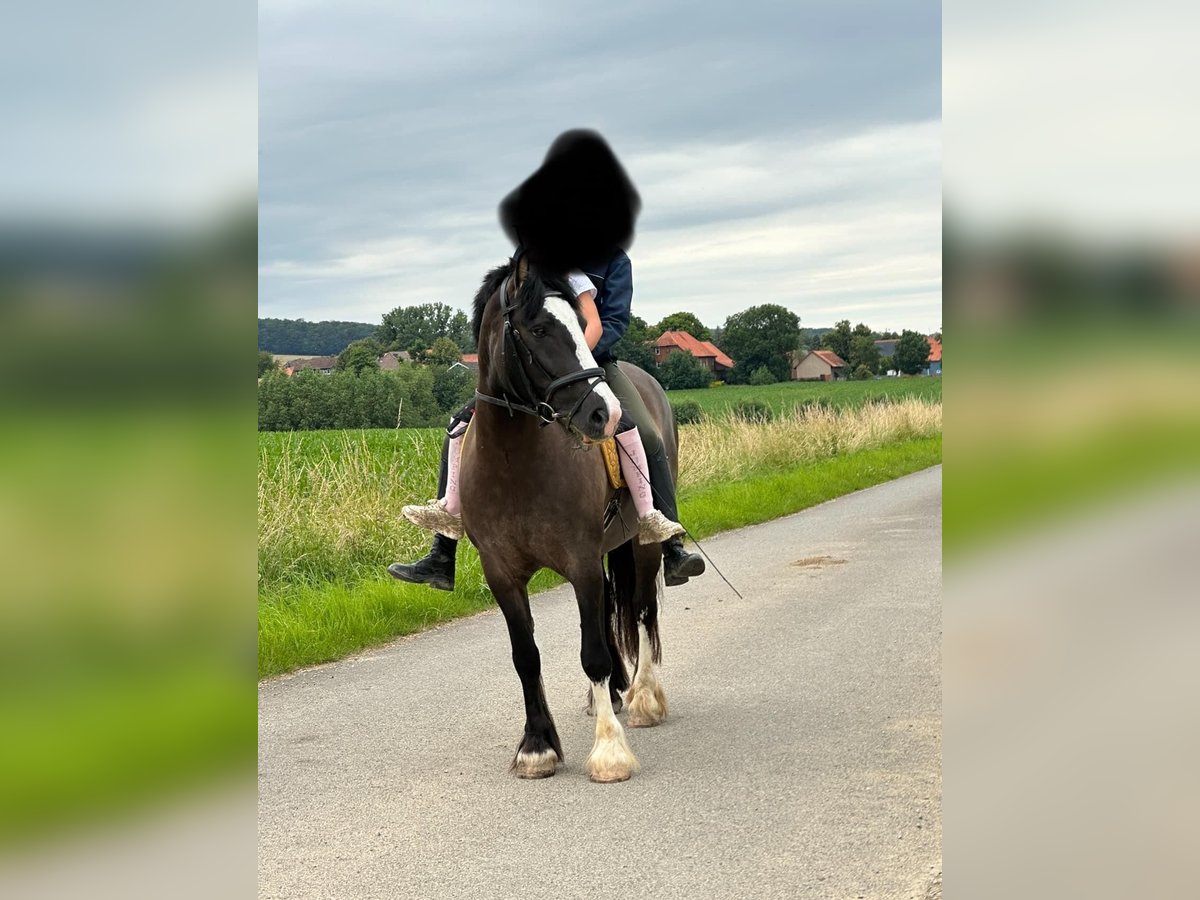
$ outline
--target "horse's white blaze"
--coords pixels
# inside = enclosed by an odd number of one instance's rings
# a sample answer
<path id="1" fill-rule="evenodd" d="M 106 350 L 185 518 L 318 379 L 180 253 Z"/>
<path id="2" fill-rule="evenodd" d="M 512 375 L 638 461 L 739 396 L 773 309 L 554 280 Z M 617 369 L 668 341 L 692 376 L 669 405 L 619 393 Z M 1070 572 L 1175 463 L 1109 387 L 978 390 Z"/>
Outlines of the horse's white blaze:
<path id="1" fill-rule="evenodd" d="M 609 689 L 609 678 L 592 684 L 592 701 L 596 714 L 595 743 L 585 765 L 591 779 L 600 782 L 625 781 L 640 767 L 628 744 L 624 730 L 613 711 Z"/>
<path id="2" fill-rule="evenodd" d="M 555 296 L 545 298 L 545 309 L 567 329 L 572 339 L 581 369 L 596 368 L 597 364 L 587 344 L 582 330 L 579 325 L 578 315 L 572 306 L 563 298 Z M 609 424 L 608 433 L 614 433 L 621 414 L 621 408 L 615 395 L 607 384 L 597 384 L 594 389 L 596 394 L 604 400 L 609 412 Z"/>

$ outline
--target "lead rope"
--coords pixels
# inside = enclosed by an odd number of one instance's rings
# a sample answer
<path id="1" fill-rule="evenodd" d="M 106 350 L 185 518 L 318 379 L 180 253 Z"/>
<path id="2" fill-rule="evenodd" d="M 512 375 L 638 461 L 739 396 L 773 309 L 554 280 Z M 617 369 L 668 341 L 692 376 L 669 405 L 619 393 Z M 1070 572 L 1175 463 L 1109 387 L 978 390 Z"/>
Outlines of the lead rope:
<path id="1" fill-rule="evenodd" d="M 739 599 L 744 600 L 743 596 L 723 573 L 701 545 L 698 539 L 680 523 L 685 532 L 692 540 L 707 562 L 711 564 L 713 568 L 725 583 Z M 619 441 L 615 441 L 619 450 L 630 463 L 634 470 L 640 474 L 649 485 L 653 494 L 662 502 L 662 496 L 656 489 L 653 482 L 647 474 L 643 472 Z"/>

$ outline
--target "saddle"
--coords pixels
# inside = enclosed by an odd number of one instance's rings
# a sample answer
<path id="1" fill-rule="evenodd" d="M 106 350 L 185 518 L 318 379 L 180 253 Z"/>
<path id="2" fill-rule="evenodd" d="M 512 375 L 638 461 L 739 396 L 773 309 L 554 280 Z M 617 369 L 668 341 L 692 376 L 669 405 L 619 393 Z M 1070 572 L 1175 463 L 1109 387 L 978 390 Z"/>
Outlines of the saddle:
<path id="1" fill-rule="evenodd" d="M 608 438 L 598 443 L 603 455 L 605 465 L 611 488 L 618 489 L 627 486 L 622 474 L 618 454 L 617 443 L 614 438 Z"/>

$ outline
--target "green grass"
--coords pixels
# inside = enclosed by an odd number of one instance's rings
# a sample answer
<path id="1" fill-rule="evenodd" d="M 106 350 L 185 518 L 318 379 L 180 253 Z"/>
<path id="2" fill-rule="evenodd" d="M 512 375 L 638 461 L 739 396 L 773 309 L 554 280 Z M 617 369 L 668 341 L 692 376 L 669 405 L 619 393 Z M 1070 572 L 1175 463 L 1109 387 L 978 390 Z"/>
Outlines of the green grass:
<path id="1" fill-rule="evenodd" d="M 867 450 L 823 460 L 811 466 L 786 472 L 757 475 L 739 481 L 713 484 L 681 497 L 681 513 L 692 534 L 701 539 L 718 532 L 768 521 L 886 481 L 924 469 L 941 462 L 942 436 L 912 439 L 881 448 Z"/>
<path id="2" fill-rule="evenodd" d="M 698 402 L 708 415 L 718 417 L 727 416 L 731 407 L 739 401 L 752 399 L 762 401 L 770 405 L 776 414 L 791 410 L 808 402 L 824 400 L 836 408 L 861 406 L 866 402 L 907 397 L 916 397 L 940 403 L 942 395 L 942 377 L 927 377 L 919 376 L 860 381 L 818 382 L 784 382 L 767 386 L 725 385 L 721 387 L 671 391 L 666 394 L 672 403 L 688 400 Z"/>
<path id="3" fill-rule="evenodd" d="M 359 563 L 329 581 L 315 576 L 315 571 L 306 568 L 307 576 L 289 583 L 281 579 L 259 595 L 259 672 L 267 676 L 338 658 L 397 636 L 415 632 L 453 618 L 486 609 L 492 605 L 475 550 L 464 542 L 458 558 L 456 591 L 452 594 L 396 582 L 381 573 L 393 555 L 385 545 L 370 566 Z M 941 434 L 821 459 L 783 472 L 773 468 L 730 482 L 709 483 L 680 492 L 681 516 L 699 539 L 719 531 L 765 521 L 937 464 L 941 459 Z M 312 461 L 343 454 L 355 444 L 340 443 L 332 433 L 291 437 L 292 445 Z M 379 450 L 377 474 L 393 473 L 399 437 L 370 433 L 362 439 Z M 415 558 L 427 548 L 427 535 L 414 531 L 417 540 L 400 555 Z M 553 573 L 542 571 L 530 587 L 539 591 L 560 581 Z M 432 465 L 422 462 L 413 469 L 429 480 Z M 268 445 L 286 436 L 264 436 Z M 437 440 L 436 431 L 416 441 Z M 421 458 L 432 461 L 434 453 L 428 448 Z"/>

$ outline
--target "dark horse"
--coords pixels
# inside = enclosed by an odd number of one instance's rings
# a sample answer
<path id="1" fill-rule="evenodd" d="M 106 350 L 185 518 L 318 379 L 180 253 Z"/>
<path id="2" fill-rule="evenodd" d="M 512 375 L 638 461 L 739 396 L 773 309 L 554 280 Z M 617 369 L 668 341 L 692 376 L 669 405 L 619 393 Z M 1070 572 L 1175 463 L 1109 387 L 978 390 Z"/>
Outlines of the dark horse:
<path id="1" fill-rule="evenodd" d="M 581 665 L 591 684 L 589 707 L 596 717 L 595 743 L 585 765 L 591 779 L 600 782 L 625 781 L 639 767 L 616 715 L 622 709 L 622 692 L 627 690 L 630 727 L 659 725 L 668 710 L 655 668 L 661 657 L 657 613 L 663 588 L 661 546 L 637 544 L 637 519 L 627 491 L 614 492 L 608 481 L 602 455 L 591 443 L 612 436 L 621 411 L 586 345 L 572 293 L 563 279 L 539 274 L 522 260 L 489 272 L 475 299 L 474 325 L 479 349 L 479 404 L 463 445 L 460 472 L 462 516 L 467 535 L 478 549 L 486 579 L 504 615 L 524 696 L 527 721 L 511 767 L 523 779 L 552 776 L 564 754 L 544 692 L 527 587 L 532 575 L 543 566 L 560 574 L 573 586 L 581 615 Z M 677 467 L 677 430 L 663 390 L 643 370 L 623 364 L 658 425 L 674 471 Z M 634 666 L 632 685 L 623 658 Z"/>

